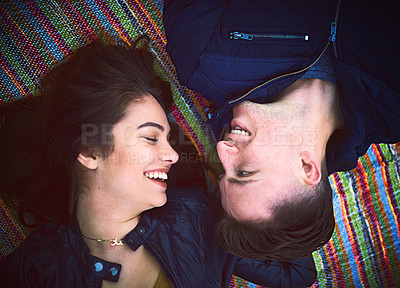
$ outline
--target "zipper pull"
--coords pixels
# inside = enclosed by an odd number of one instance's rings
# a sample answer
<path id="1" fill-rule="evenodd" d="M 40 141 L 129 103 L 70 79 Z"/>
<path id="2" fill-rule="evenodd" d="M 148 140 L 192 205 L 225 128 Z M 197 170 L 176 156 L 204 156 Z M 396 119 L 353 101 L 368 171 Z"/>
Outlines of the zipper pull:
<path id="1" fill-rule="evenodd" d="M 329 40 L 333 42 L 337 41 L 336 40 L 336 28 L 337 24 L 336 22 L 332 22 L 331 25 L 331 34 Z"/>
<path id="2" fill-rule="evenodd" d="M 237 39 L 249 40 L 249 41 L 253 40 L 253 35 L 249 34 L 247 34 L 239 32 L 230 32 L 230 39 L 239 40 Z"/>

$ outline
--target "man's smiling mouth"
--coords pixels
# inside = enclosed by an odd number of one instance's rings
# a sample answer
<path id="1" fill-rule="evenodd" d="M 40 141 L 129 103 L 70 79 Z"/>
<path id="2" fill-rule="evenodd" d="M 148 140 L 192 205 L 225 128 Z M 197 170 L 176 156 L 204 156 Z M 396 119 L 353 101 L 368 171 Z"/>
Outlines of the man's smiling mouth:
<path id="1" fill-rule="evenodd" d="M 236 126 L 232 129 L 231 129 L 230 133 L 241 135 L 250 136 L 250 133 L 244 129 L 238 126 Z"/>

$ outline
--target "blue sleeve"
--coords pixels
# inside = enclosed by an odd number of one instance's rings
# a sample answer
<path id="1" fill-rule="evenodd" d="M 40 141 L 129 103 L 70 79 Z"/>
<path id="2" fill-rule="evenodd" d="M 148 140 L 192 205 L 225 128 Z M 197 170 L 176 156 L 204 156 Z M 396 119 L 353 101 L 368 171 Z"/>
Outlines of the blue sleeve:
<path id="1" fill-rule="evenodd" d="M 285 262 L 275 261 L 257 261 L 241 258 L 237 263 L 235 267 L 234 274 L 253 283 L 268 287 L 282 287 L 286 288 L 291 287 L 308 287 L 312 285 L 316 279 L 317 273 L 312 255 L 308 256 L 308 257 L 297 260 Z"/>
<path id="2" fill-rule="evenodd" d="M 185 85 L 196 67 L 199 57 L 214 34 L 222 18 L 225 8 L 229 1 L 225 0 L 204 0 L 200 1 L 180 0 L 165 0 L 163 15 L 164 26 L 167 38 L 167 50 L 171 57 L 174 64 L 175 64 L 180 81 Z"/>

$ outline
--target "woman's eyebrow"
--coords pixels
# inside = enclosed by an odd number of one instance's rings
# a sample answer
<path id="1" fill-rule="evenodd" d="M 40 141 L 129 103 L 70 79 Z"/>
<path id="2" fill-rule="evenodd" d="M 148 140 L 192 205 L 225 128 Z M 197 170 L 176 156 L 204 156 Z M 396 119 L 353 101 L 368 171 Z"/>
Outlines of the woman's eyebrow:
<path id="1" fill-rule="evenodd" d="M 157 123 L 153 122 L 148 122 L 144 123 L 138 126 L 137 129 L 139 129 L 147 127 L 154 127 L 158 129 L 162 132 L 164 132 L 165 128 L 161 125 Z"/>

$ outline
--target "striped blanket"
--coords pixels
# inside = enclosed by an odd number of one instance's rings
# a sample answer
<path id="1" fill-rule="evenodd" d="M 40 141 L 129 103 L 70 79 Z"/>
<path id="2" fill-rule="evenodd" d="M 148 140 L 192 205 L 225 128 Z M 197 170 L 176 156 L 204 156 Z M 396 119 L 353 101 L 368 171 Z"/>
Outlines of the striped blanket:
<path id="1" fill-rule="evenodd" d="M 205 122 L 204 109 L 207 103 L 200 95 L 182 86 L 177 79 L 173 65 L 165 50 L 166 38 L 163 30 L 162 15 L 162 0 L 144 1 L 132 0 L 10 0 L 0 2 L 0 79 L 1 102 L 6 102 L 34 95 L 40 79 L 58 62 L 79 47 L 100 38 L 113 42 L 117 37 L 128 43 L 138 35 L 147 34 L 151 40 L 151 48 L 157 60 L 157 69 L 163 77 L 172 84 L 174 99 L 171 115 L 182 127 L 197 148 L 199 153 L 213 162 L 218 159 L 215 148 L 215 139 Z M 334 209 L 337 224 L 332 238 L 327 245 L 313 254 L 318 272 L 318 278 L 312 287 L 400 287 L 400 213 L 398 204 L 400 200 L 399 169 L 400 145 L 377 144 L 371 146 L 366 154 L 360 158 L 356 168 L 351 171 L 331 175 L 330 180 L 334 193 Z M 12 252 L 26 237 L 31 231 L 18 223 L 15 213 L 0 202 L 1 223 L 0 230 L 0 259 Z M 230 287 L 259 287 L 233 275 Z"/>

